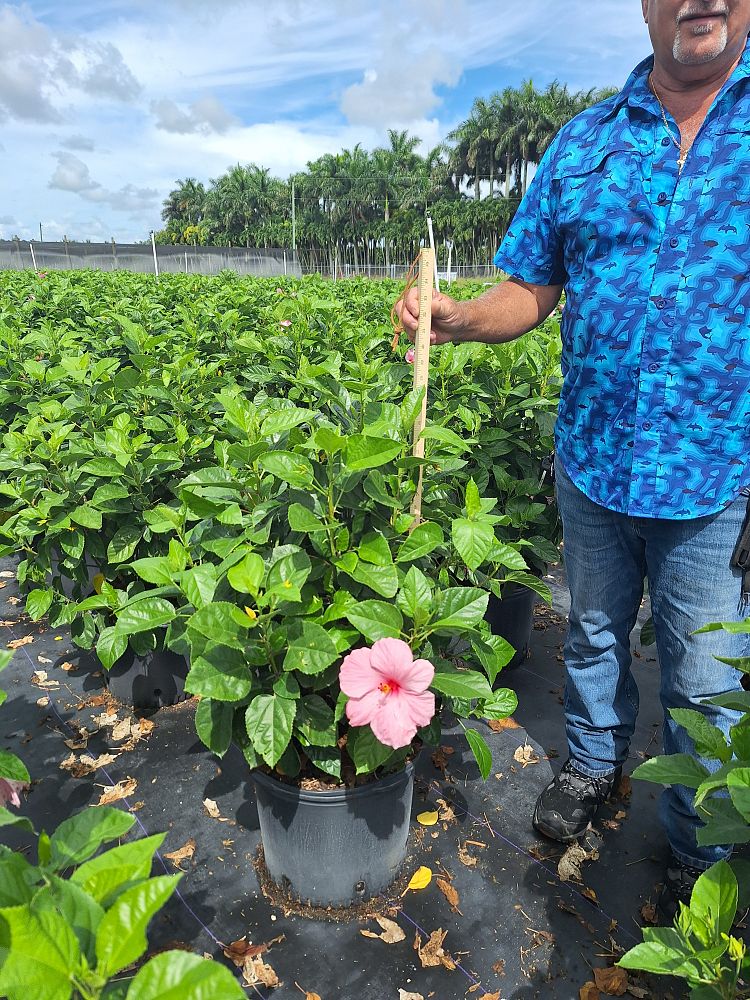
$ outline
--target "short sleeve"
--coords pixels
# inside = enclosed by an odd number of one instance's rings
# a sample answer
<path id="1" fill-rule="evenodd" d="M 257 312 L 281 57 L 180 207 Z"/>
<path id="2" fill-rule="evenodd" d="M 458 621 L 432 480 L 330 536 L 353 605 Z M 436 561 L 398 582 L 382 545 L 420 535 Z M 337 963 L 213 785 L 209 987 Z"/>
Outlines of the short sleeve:
<path id="1" fill-rule="evenodd" d="M 562 243 L 557 226 L 555 204 L 556 200 L 552 182 L 553 166 L 559 140 L 555 140 L 545 155 L 512 221 L 509 229 L 494 259 L 495 266 L 511 276 L 533 284 L 544 285 L 564 285 L 567 279 L 563 258 Z"/>

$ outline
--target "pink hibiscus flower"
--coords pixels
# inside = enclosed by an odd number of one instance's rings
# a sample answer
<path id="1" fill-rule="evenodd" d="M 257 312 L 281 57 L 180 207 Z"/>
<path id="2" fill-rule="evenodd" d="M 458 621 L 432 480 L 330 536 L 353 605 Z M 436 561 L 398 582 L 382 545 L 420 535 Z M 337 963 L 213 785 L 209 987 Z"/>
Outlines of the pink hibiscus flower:
<path id="1" fill-rule="evenodd" d="M 396 749 L 407 746 L 413 739 L 418 728 L 429 724 L 435 713 L 435 695 L 427 690 L 434 676 L 434 666 L 425 659 L 414 659 L 409 645 L 400 639 L 385 638 L 375 641 L 372 647 L 353 650 L 344 658 L 339 675 L 341 689 L 349 698 L 346 707 L 347 720 L 354 726 L 369 725 L 379 742 Z"/>
<path id="2" fill-rule="evenodd" d="M 413 348 L 409 348 L 405 355 L 405 361 L 413 365 L 415 357 L 415 352 Z"/>
<path id="3" fill-rule="evenodd" d="M 7 803 L 17 808 L 21 804 L 19 795 L 19 791 L 23 790 L 28 786 L 25 782 L 9 779 L 0 778 L 0 806 L 4 806 Z"/>
<path id="4" fill-rule="evenodd" d="M 289 328 L 292 324 L 291 320 L 285 319 L 280 321 L 279 325 L 284 328 Z"/>

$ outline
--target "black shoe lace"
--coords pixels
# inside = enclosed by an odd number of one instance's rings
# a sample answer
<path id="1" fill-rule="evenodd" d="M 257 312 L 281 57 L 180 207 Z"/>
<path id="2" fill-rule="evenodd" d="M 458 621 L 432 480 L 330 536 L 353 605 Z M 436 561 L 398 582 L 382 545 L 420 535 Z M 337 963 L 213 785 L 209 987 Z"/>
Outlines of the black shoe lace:
<path id="1" fill-rule="evenodd" d="M 575 769 L 571 763 L 567 762 L 560 771 L 558 778 L 559 784 L 570 788 L 576 798 L 587 797 L 602 801 L 607 798 L 612 788 L 614 780 L 614 775 L 595 777 L 585 775 Z"/>

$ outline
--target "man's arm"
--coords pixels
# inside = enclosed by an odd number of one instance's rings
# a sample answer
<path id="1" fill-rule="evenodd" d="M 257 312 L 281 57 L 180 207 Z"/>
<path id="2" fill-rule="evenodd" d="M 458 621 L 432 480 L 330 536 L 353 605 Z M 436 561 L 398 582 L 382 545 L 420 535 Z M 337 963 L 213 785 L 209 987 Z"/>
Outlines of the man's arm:
<path id="1" fill-rule="evenodd" d="M 433 292 L 431 344 L 440 344 L 452 342 L 475 341 L 493 344 L 511 341 L 537 327 L 552 313 L 562 294 L 563 285 L 537 285 L 511 278 L 490 289 L 477 299 L 459 302 L 441 293 Z M 407 296 L 398 303 L 397 308 L 405 329 L 413 341 L 418 324 L 419 304 L 417 289 L 411 289 Z"/>

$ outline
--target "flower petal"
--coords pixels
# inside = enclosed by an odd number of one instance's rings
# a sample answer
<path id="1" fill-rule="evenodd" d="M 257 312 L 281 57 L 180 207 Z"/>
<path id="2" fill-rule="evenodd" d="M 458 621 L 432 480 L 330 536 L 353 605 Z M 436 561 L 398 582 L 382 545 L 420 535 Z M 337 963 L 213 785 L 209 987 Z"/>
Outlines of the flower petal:
<path id="1" fill-rule="evenodd" d="M 408 644 L 404 640 L 387 637 L 374 641 L 371 651 L 371 663 L 373 668 L 387 680 L 394 680 L 401 687 L 401 677 L 411 666 L 413 662 L 413 654 Z"/>
<path id="2" fill-rule="evenodd" d="M 350 698 L 345 707 L 347 718 L 352 726 L 361 726 L 368 725 L 379 710 L 383 701 L 386 697 L 376 688 L 357 698 Z"/>
<path id="3" fill-rule="evenodd" d="M 424 692 L 428 688 L 432 681 L 435 673 L 434 667 L 431 662 L 425 659 L 415 659 L 402 674 L 399 678 L 399 683 L 402 689 L 410 693 L 417 694 Z"/>
<path id="4" fill-rule="evenodd" d="M 19 791 L 24 789 L 28 786 L 25 782 L 9 779 L 0 778 L 0 807 L 8 803 L 16 808 L 21 806 Z"/>
<path id="5" fill-rule="evenodd" d="M 432 692 L 413 694 L 402 690 L 386 696 L 382 704 L 374 715 L 370 723 L 373 732 L 380 742 L 397 749 L 407 746 L 413 739 L 419 727 L 429 724 L 435 713 L 435 698 Z"/>
<path id="6" fill-rule="evenodd" d="M 371 662 L 371 649 L 364 647 L 350 651 L 343 660 L 339 674 L 339 682 L 342 691 L 351 698 L 359 698 L 378 687 L 383 678 L 373 669 Z"/>

